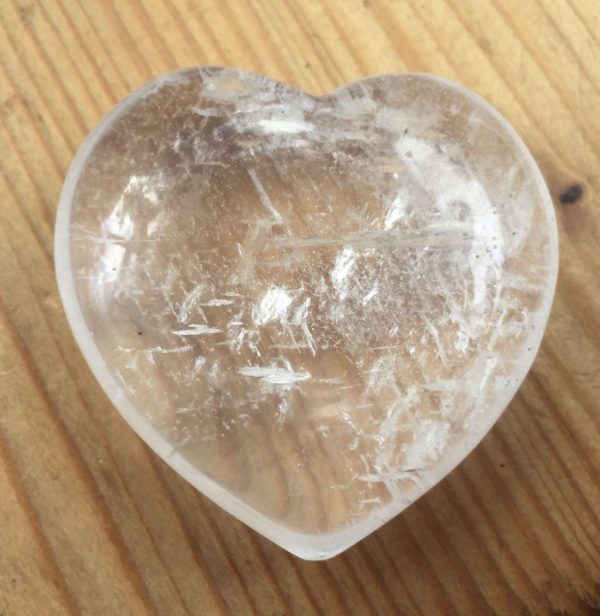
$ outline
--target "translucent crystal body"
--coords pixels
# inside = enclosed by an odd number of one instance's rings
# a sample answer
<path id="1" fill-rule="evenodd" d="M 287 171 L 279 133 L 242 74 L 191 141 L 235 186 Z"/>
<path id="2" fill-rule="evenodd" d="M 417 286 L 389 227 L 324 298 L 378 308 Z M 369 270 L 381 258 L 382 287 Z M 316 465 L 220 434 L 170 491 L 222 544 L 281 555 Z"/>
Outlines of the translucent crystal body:
<path id="1" fill-rule="evenodd" d="M 60 202 L 56 239 L 57 269 L 65 309 L 82 351 L 109 397 L 140 436 L 179 473 L 228 511 L 291 552 L 307 558 L 327 558 L 351 545 L 406 507 L 451 470 L 479 441 L 512 398 L 535 356 L 548 317 L 557 271 L 557 238 L 551 202 L 535 162 L 511 127 L 488 104 L 458 85 L 425 75 L 399 74 L 364 79 L 318 99 L 271 80 L 235 70 L 210 68 L 181 71 L 156 80 L 119 104 L 90 135 L 71 168 Z"/>

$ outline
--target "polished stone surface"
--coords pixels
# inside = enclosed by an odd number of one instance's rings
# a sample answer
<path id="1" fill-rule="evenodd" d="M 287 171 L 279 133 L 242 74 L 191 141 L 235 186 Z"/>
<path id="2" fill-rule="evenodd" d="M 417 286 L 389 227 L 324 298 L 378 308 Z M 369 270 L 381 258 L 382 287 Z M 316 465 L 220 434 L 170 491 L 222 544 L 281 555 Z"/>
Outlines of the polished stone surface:
<path id="1" fill-rule="evenodd" d="M 406 507 L 451 470 L 478 443 L 508 403 L 531 365 L 547 321 L 557 270 L 557 236 L 551 202 L 534 160 L 509 125 L 488 104 L 458 85 L 425 75 L 398 74 L 364 79 L 318 99 L 268 79 L 232 69 L 184 70 L 156 80 L 121 103 L 90 136 L 71 168 L 60 203 L 56 238 L 58 278 L 67 315 L 86 358 L 111 400 L 143 439 L 172 466 L 217 503 L 283 547 L 306 558 L 323 558 L 341 551 Z"/>

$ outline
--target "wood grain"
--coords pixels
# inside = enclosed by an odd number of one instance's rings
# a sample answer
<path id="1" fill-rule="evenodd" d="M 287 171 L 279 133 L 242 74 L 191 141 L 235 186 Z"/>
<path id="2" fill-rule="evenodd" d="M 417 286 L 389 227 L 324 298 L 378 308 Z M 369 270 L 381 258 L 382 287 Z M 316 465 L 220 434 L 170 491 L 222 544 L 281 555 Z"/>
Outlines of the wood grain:
<path id="1" fill-rule="evenodd" d="M 112 614 L 278 614 L 600 614 L 600 175 L 600 3 L 596 0 L 80 0 L 0 0 L 0 611 L 2 615 Z M 479 447 L 456 471 L 407 511 L 343 555 L 322 563 L 301 562 L 257 535 L 197 493 L 142 444 L 109 403 L 85 365 L 66 324 L 54 279 L 52 257 L 53 223 L 59 192 L 71 159 L 89 130 L 122 97 L 157 74 L 189 65 L 229 65 L 264 74 L 318 94 L 365 75 L 393 71 L 427 71 L 458 80 L 487 98 L 514 124 L 538 160 L 555 200 L 561 243 L 561 268 L 556 299 L 543 347 L 528 378 L 505 414 Z M 575 184 L 583 188 L 581 199 L 562 204 L 558 197 Z"/>

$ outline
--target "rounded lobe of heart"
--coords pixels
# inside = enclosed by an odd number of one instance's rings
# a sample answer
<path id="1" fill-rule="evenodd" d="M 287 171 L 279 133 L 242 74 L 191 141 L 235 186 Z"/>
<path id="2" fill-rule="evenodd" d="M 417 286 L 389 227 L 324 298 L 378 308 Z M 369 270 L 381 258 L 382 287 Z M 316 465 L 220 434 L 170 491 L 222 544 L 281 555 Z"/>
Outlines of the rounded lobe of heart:
<path id="1" fill-rule="evenodd" d="M 228 511 L 290 551 L 307 558 L 324 558 L 345 549 L 402 510 L 449 472 L 478 443 L 509 402 L 532 363 L 548 317 L 556 280 L 557 238 L 551 202 L 536 164 L 512 128 L 486 103 L 459 85 L 426 75 L 394 74 L 360 80 L 323 97 L 312 97 L 283 84 L 233 69 L 204 68 L 179 71 L 150 83 L 117 106 L 91 134 L 72 165 L 60 201 L 56 235 L 57 270 L 66 312 L 82 351 L 110 399 L 144 440 L 183 476 Z"/>

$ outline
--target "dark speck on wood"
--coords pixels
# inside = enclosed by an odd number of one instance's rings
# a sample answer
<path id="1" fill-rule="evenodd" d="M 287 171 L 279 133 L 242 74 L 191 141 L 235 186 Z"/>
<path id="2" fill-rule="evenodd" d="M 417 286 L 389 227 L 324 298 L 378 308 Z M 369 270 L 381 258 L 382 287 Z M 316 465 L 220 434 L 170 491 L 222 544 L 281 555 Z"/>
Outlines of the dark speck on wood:
<path id="1" fill-rule="evenodd" d="M 583 189 L 581 185 L 577 184 L 574 184 L 561 194 L 560 193 L 559 199 L 561 203 L 566 204 L 572 203 L 580 199 L 583 193 Z"/>

